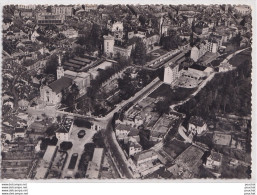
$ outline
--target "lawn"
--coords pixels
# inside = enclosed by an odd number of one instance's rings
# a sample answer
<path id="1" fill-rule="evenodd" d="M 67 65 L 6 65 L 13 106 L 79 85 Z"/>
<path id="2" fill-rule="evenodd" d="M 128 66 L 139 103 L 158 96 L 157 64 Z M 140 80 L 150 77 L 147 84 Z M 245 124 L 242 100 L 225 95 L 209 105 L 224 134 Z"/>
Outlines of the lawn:
<path id="1" fill-rule="evenodd" d="M 149 97 L 153 98 L 162 97 L 166 98 L 171 100 L 172 103 L 174 103 L 185 99 L 191 94 L 195 91 L 195 88 L 180 88 L 173 89 L 167 84 L 162 84 L 162 85 L 149 95 Z"/>

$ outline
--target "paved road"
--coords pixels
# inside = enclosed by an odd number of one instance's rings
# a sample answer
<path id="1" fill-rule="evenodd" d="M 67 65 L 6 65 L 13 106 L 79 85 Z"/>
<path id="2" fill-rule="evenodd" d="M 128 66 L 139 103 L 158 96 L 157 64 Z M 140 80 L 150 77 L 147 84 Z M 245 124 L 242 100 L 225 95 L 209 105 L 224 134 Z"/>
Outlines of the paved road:
<path id="1" fill-rule="evenodd" d="M 105 130 L 103 130 L 103 132 L 105 140 L 106 147 L 108 151 L 109 149 L 112 155 L 111 156 L 113 159 L 123 177 L 130 179 L 134 177 L 133 176 L 131 173 L 131 172 L 128 167 L 126 159 L 123 152 L 119 150 L 121 150 L 121 149 L 116 139 L 115 135 L 113 135 L 114 133 L 112 126 L 112 120 L 109 120 Z"/>

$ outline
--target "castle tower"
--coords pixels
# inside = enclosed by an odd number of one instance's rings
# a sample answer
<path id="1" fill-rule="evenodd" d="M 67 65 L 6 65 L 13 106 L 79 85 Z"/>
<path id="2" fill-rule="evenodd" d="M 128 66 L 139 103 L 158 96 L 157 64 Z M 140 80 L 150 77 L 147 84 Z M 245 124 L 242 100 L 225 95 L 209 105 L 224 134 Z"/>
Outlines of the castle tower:
<path id="1" fill-rule="evenodd" d="M 104 53 L 108 56 L 113 54 L 114 41 L 114 37 L 110 35 L 106 36 L 103 36 L 104 40 Z"/>
<path id="2" fill-rule="evenodd" d="M 58 60 L 57 74 L 57 79 L 59 79 L 64 76 L 64 70 L 62 65 L 61 64 L 61 59 L 60 54 Z"/>

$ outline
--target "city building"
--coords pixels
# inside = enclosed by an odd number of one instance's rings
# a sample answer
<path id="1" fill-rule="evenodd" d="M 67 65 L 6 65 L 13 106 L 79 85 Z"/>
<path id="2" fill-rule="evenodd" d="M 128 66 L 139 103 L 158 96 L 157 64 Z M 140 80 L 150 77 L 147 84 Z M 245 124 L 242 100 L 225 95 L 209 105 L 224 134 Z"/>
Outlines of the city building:
<path id="1" fill-rule="evenodd" d="M 57 15 L 72 16 L 73 14 L 73 7 L 71 6 L 53 6 L 51 9 L 53 14 Z"/>
<path id="2" fill-rule="evenodd" d="M 59 140 L 64 141 L 68 141 L 69 139 L 70 134 L 73 127 L 73 121 L 74 123 L 73 119 L 69 118 L 65 118 L 61 124 L 60 124 L 58 129 L 56 131 L 56 138 Z"/>
<path id="3" fill-rule="evenodd" d="M 169 84 L 173 84 L 179 77 L 180 76 L 179 71 L 179 65 L 171 62 L 167 62 L 169 63 L 166 63 L 164 71 L 164 83 Z"/>
<path id="4" fill-rule="evenodd" d="M 238 5 L 234 7 L 235 11 L 238 13 L 243 15 L 247 15 L 251 13 L 251 9 L 250 6 L 246 5 Z"/>
<path id="5" fill-rule="evenodd" d="M 38 13 L 36 16 L 37 24 L 40 25 L 49 25 L 53 24 L 58 25 L 62 25 L 64 21 L 65 17 L 65 15 L 58 15 L 50 13 Z"/>
<path id="6" fill-rule="evenodd" d="M 103 36 L 104 40 L 104 53 L 108 56 L 112 56 L 114 53 L 114 37 L 110 35 L 106 36 L 107 35 Z"/>
<path id="7" fill-rule="evenodd" d="M 87 11 L 87 12 L 91 10 L 97 10 L 98 6 L 97 4 L 85 4 L 85 11 Z"/>
<path id="8" fill-rule="evenodd" d="M 202 41 L 202 42 L 198 44 L 193 47 L 192 46 L 190 57 L 192 59 L 196 62 L 200 58 L 207 52 L 207 45 L 206 41 Z"/>
<path id="9" fill-rule="evenodd" d="M 231 64 L 227 63 L 223 63 L 217 68 L 219 68 L 219 72 L 226 72 L 232 70 L 234 68 Z"/>

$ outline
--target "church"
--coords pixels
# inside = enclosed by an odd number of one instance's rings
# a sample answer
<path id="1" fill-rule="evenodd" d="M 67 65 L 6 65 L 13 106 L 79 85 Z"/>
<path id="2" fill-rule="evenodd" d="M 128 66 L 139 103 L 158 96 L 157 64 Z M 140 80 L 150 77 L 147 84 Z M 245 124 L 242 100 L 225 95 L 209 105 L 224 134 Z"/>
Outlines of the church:
<path id="1" fill-rule="evenodd" d="M 62 91 L 69 88 L 74 84 L 76 84 L 79 90 L 79 96 L 81 96 L 85 94 L 87 89 L 90 85 L 90 83 L 91 77 L 89 73 L 83 72 L 79 72 L 68 70 L 64 70 L 63 65 L 62 67 L 60 56 L 59 57 L 59 64 L 57 68 L 57 80 L 47 85 L 41 86 L 40 89 L 40 98 L 48 105 L 57 105 L 61 102 L 62 98 Z"/>

